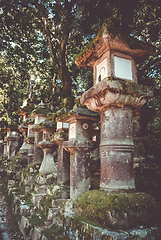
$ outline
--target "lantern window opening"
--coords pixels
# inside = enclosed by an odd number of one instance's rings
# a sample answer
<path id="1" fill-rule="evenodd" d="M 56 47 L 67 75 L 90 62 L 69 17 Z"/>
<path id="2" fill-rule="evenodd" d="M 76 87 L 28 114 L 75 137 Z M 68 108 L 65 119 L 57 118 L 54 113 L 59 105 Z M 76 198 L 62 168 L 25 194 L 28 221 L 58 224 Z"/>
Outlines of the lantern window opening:
<path id="1" fill-rule="evenodd" d="M 97 71 L 96 76 L 96 83 L 98 83 L 98 82 L 103 80 L 103 79 L 107 77 L 107 59 L 106 57 L 103 61 L 96 66 L 96 73 Z"/>
<path id="2" fill-rule="evenodd" d="M 130 59 L 119 56 L 114 55 L 114 73 L 115 77 L 123 79 L 132 80 L 133 80 L 132 75 L 132 61 Z"/>

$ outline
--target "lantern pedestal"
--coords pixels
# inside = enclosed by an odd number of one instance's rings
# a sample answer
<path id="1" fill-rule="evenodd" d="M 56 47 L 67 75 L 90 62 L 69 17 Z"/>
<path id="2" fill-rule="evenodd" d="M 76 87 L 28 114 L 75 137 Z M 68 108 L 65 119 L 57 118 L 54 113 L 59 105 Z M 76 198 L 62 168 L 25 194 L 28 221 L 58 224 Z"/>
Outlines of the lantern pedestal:
<path id="1" fill-rule="evenodd" d="M 39 145 L 43 151 L 44 152 L 44 156 L 40 169 L 39 168 L 39 173 L 46 174 L 53 174 L 56 179 L 57 175 L 57 169 L 54 159 L 53 152 L 55 148 L 55 144 L 54 144 L 49 141 L 46 141 L 44 140 L 40 142 Z"/>
<path id="2" fill-rule="evenodd" d="M 25 138 L 27 135 L 28 127 L 22 124 L 18 127 L 18 128 L 20 132 L 22 132 L 23 137 Z M 28 152 L 29 148 L 29 145 L 24 141 L 20 149 L 18 150 L 21 152 Z"/>
<path id="3" fill-rule="evenodd" d="M 33 162 L 37 163 L 41 163 L 43 159 L 43 152 L 39 145 L 39 144 L 42 140 L 43 133 L 39 131 L 36 130 L 36 127 L 38 127 L 38 124 L 34 124 L 34 126 L 33 124 L 31 130 L 35 132 L 34 147 L 34 149 Z"/>
<path id="4" fill-rule="evenodd" d="M 147 100 L 153 96 L 153 92 L 146 87 L 129 81 L 121 80 L 112 80 L 104 79 L 93 87 L 84 93 L 81 100 L 81 103 L 87 106 L 90 110 L 95 111 L 100 113 L 101 121 L 101 134 L 100 149 L 101 167 L 100 188 L 106 190 L 135 189 L 134 175 L 133 170 L 133 158 L 132 154 L 134 149 L 133 136 L 132 116 L 133 110 L 139 108 L 145 104 Z"/>
<path id="5" fill-rule="evenodd" d="M 29 146 L 28 153 L 28 165 L 31 163 L 33 163 L 34 149 L 34 137 L 30 137 L 30 136 L 26 138 L 25 141 Z"/>
<path id="6" fill-rule="evenodd" d="M 8 128 L 7 137 L 5 139 L 7 142 L 7 150 L 8 158 L 11 158 L 15 156 L 16 149 L 18 146 L 18 139 L 19 141 L 18 131 L 16 130 L 10 130 L 10 128 Z"/>
<path id="7" fill-rule="evenodd" d="M 66 139 L 67 141 L 65 133 L 62 129 L 62 131 L 55 132 L 51 139 L 51 143 L 52 142 L 58 145 L 58 168 L 57 179 L 57 183 L 63 185 L 69 185 L 70 179 L 70 153 L 66 151 L 63 147 L 63 143 Z"/>
<path id="8" fill-rule="evenodd" d="M 64 149 L 70 152 L 70 198 L 74 200 L 78 197 L 83 193 L 89 190 L 91 185 L 90 178 L 90 173 L 89 169 L 90 161 L 90 151 L 91 151 L 96 147 L 94 142 L 93 141 L 79 142 L 75 140 L 71 141 L 65 141 L 63 144 Z"/>
<path id="9" fill-rule="evenodd" d="M 4 147 L 3 150 L 4 148 L 3 155 L 5 157 L 7 157 L 7 145 L 6 136 L 3 142 Z"/>

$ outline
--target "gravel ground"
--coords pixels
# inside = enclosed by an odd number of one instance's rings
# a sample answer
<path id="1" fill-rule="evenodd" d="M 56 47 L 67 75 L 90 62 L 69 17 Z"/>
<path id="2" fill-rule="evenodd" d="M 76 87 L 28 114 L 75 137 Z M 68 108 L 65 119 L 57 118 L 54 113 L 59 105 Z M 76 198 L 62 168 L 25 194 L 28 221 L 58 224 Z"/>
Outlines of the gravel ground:
<path id="1" fill-rule="evenodd" d="M 2 234 L 0 231 L 0 239 L 3 239 L 3 235 L 8 235 L 8 240 L 20 240 L 24 239 L 23 236 L 18 228 L 17 223 L 17 221 L 15 221 L 10 213 L 10 211 L 9 207 L 8 207 L 2 192 L 1 193 L 1 189 L 0 192 L 0 226 L 1 230 L 3 228 L 4 233 Z M 7 239 L 6 237 L 5 239 Z"/>

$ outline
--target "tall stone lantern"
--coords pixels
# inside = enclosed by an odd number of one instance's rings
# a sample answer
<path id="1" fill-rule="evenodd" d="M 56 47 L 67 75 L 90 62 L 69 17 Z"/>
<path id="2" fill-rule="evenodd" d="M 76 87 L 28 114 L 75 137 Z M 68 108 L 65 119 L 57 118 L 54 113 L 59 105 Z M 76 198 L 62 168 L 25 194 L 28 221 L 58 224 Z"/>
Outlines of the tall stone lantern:
<path id="1" fill-rule="evenodd" d="M 56 147 L 55 144 L 50 142 L 50 138 L 51 136 L 55 131 L 54 127 L 51 120 L 45 120 L 39 124 L 39 128 L 43 133 L 43 138 L 41 142 L 39 144 L 44 153 L 44 157 L 39 170 L 39 173 L 46 174 L 53 174 L 56 179 L 57 176 L 57 168 L 54 160 L 53 151 L 54 151 Z"/>
<path id="2" fill-rule="evenodd" d="M 63 142 L 67 140 L 68 134 L 69 123 L 61 122 L 57 122 L 57 126 L 56 133 L 54 133 L 51 137 L 50 141 L 58 145 L 58 168 L 57 179 L 57 183 L 63 185 L 69 185 L 70 177 L 70 152 L 67 152 L 63 147 Z"/>
<path id="3" fill-rule="evenodd" d="M 23 137 L 26 138 L 27 136 L 28 127 L 23 124 L 20 124 L 18 128 L 20 132 L 22 132 Z M 23 120 L 22 118 L 23 122 L 26 120 L 28 114 L 29 113 L 24 110 L 22 109 L 24 108 L 20 108 L 17 114 L 18 116 L 22 116 Z M 19 150 L 19 151 L 24 152 L 28 152 L 29 146 L 24 140 L 23 143 L 20 149 Z"/>
<path id="4" fill-rule="evenodd" d="M 93 123 L 99 121 L 99 115 L 82 106 L 79 106 L 70 111 L 68 115 L 63 117 L 63 119 L 58 119 L 58 121 L 62 121 L 68 123 L 69 123 L 69 130 L 68 141 L 63 141 L 63 147 L 65 150 L 70 152 L 70 198 L 74 200 L 82 194 L 90 189 L 91 182 L 90 181 L 90 169 L 89 171 L 90 164 L 89 160 L 90 160 L 90 153 L 96 146 L 96 142 L 92 141 L 93 133 Z"/>
<path id="5" fill-rule="evenodd" d="M 35 119 L 33 118 L 27 118 L 25 122 L 24 123 L 25 127 L 26 125 L 28 129 L 27 136 L 25 139 L 25 142 L 29 145 L 28 154 L 28 165 L 33 162 L 34 150 L 34 137 L 35 133 L 29 128 L 32 128 L 33 123 L 34 125 Z"/>
<path id="6" fill-rule="evenodd" d="M 42 162 L 43 158 L 43 150 L 40 148 L 39 143 L 40 142 L 42 141 L 43 137 L 43 133 L 41 129 L 39 129 L 39 124 L 45 120 L 49 111 L 46 107 L 44 103 L 41 100 L 41 103 L 39 103 L 36 109 L 31 113 L 30 117 L 35 119 L 34 125 L 31 126 L 30 129 L 31 130 L 35 133 L 34 145 L 34 149 L 33 162 L 40 163 Z"/>
<path id="7" fill-rule="evenodd" d="M 96 37 L 84 51 L 75 57 L 75 63 L 80 66 L 93 68 L 93 87 L 91 88 L 82 95 L 81 104 L 86 105 L 91 111 L 99 112 L 101 120 L 100 153 L 101 169 L 100 184 L 100 188 L 104 190 L 117 190 L 121 189 L 126 190 L 131 189 L 135 189 L 135 185 L 133 167 L 133 152 L 134 148 L 133 137 L 133 131 L 132 120 L 133 110 L 142 107 L 147 101 L 149 99 L 153 97 L 153 91 L 148 87 L 138 84 L 137 75 L 136 64 L 144 60 L 154 51 L 153 47 L 137 40 L 131 37 L 126 37 L 120 34 L 116 34 L 113 29 L 104 24 Z"/>
<path id="8" fill-rule="evenodd" d="M 16 150 L 18 146 L 18 141 L 20 137 L 19 136 L 18 128 L 17 124 L 13 123 L 14 124 L 9 125 L 6 130 L 7 132 L 7 137 L 5 139 L 7 142 L 7 152 L 8 158 L 14 157 L 15 155 Z"/>

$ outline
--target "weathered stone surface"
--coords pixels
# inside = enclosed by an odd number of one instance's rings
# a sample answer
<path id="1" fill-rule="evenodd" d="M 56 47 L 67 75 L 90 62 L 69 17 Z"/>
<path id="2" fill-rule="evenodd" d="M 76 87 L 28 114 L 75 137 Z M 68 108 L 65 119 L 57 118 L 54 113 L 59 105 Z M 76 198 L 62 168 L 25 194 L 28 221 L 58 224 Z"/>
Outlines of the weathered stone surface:
<path id="1" fill-rule="evenodd" d="M 58 167 L 57 182 L 63 185 L 69 185 L 70 177 L 70 152 L 65 151 L 65 149 L 63 149 L 63 144 L 59 144 L 58 149 Z"/>
<path id="2" fill-rule="evenodd" d="M 21 125 L 20 124 L 18 128 L 20 132 L 22 132 L 23 137 L 25 138 L 27 135 L 28 127 L 22 124 Z M 19 150 L 19 151 L 24 152 L 28 152 L 29 146 L 24 140 L 23 143 L 20 149 Z"/>
<path id="3" fill-rule="evenodd" d="M 101 166 L 100 187 L 103 189 L 113 190 L 122 189 L 131 189 L 135 188 L 133 165 L 132 153 L 134 148 L 133 139 L 132 116 L 132 109 L 125 107 L 121 108 L 110 108 L 103 112 L 101 112 L 101 135 L 100 150 Z"/>
<path id="4" fill-rule="evenodd" d="M 90 110 L 98 112 L 101 112 L 105 110 L 110 107 L 119 107 L 128 106 L 132 108 L 138 108 L 142 106 L 146 103 L 147 99 L 149 99 L 153 97 L 153 90 L 150 90 L 148 87 L 131 82 L 130 81 L 109 79 L 108 78 L 103 80 L 85 92 L 82 96 L 81 100 L 80 100 L 82 104 L 87 106 Z"/>
<path id="5" fill-rule="evenodd" d="M 8 233 L 6 232 L 5 232 L 1 234 L 2 240 L 11 240 L 9 237 Z"/>
<path id="6" fill-rule="evenodd" d="M 6 138 L 7 142 L 7 150 L 8 158 L 14 158 L 15 156 L 16 149 L 18 145 L 18 144 L 19 137 L 17 136 L 9 136 Z"/>
<path id="7" fill-rule="evenodd" d="M 53 152 L 55 148 L 55 144 L 54 144 L 49 141 L 46 141 L 44 140 L 40 142 L 39 145 L 43 150 L 44 154 L 43 160 L 39 170 L 40 173 L 45 174 L 53 174 L 56 178 L 57 176 L 57 169 L 54 159 Z"/>
<path id="8" fill-rule="evenodd" d="M 30 212 L 30 207 L 27 205 L 20 205 L 20 215 L 25 215 L 25 214 Z"/>
<path id="9" fill-rule="evenodd" d="M 137 240 L 151 240 L 155 239 L 156 240 L 160 240 L 161 234 L 161 227 L 152 227 L 143 229 L 140 227 L 139 229 L 139 227 L 133 230 L 126 231 L 120 230 L 114 231 L 106 229 L 99 227 L 97 227 L 83 221 L 78 220 L 74 218 L 71 214 L 62 214 L 61 216 L 57 215 L 58 216 L 53 219 L 53 223 L 54 223 L 61 227 L 64 226 L 64 233 L 68 234 L 72 240 L 82 240 L 82 239 L 86 240 L 90 239 L 99 240 L 103 240 L 107 239 L 114 240 L 128 240 L 132 239 Z"/>
<path id="10" fill-rule="evenodd" d="M 35 227 L 32 234 L 32 240 L 40 240 L 41 238 L 41 234 L 40 230 L 36 227 Z"/>
<path id="11" fill-rule="evenodd" d="M 45 193 L 43 194 L 32 194 L 32 202 L 34 206 L 38 206 L 39 201 L 41 200 L 43 195 L 45 195 Z"/>
<path id="12" fill-rule="evenodd" d="M 32 228 L 30 223 L 29 222 L 29 221 L 26 217 L 22 216 L 19 222 L 18 222 L 20 230 L 23 235 L 25 239 L 25 240 L 30 237 L 30 233 L 31 229 Z"/>
<path id="13" fill-rule="evenodd" d="M 33 161 L 36 163 L 41 163 L 43 159 L 43 152 L 41 148 L 39 146 L 39 142 L 43 141 L 42 140 L 42 132 L 36 132 L 35 130 L 35 137 L 34 148 L 34 152 Z"/>
<path id="14" fill-rule="evenodd" d="M 151 45 L 138 40 L 138 39 L 131 37 L 130 37 L 124 33 L 120 32 L 119 31 L 119 30 L 114 28 L 112 23 L 112 26 L 109 26 L 109 23 L 104 23 L 99 31 L 97 35 L 82 52 L 75 56 L 75 62 L 78 66 L 93 67 L 93 66 L 96 61 L 97 60 L 101 59 L 104 54 L 110 51 L 113 52 L 120 52 L 133 57 L 135 60 L 139 62 L 145 59 L 151 54 L 155 51 L 153 46 Z"/>
<path id="15" fill-rule="evenodd" d="M 63 147 L 63 142 L 67 140 L 68 136 L 68 132 L 67 132 L 63 130 L 60 130 L 53 134 L 50 141 L 58 145 L 58 158 L 57 156 L 58 162 L 58 166 L 57 179 L 57 183 L 60 183 L 62 185 L 69 185 L 70 179 L 70 152 L 65 151 L 65 149 Z"/>
<path id="16" fill-rule="evenodd" d="M 91 146 L 94 146 L 93 142 L 90 142 L 91 144 L 87 144 L 89 143 L 88 141 L 86 144 L 82 142 L 68 141 L 66 142 L 64 142 L 63 145 L 66 150 L 70 151 L 70 197 L 71 199 L 75 199 L 79 196 L 84 192 L 88 191 L 90 188 L 90 180 L 89 161 L 90 157 L 89 152 L 88 152 Z"/>
<path id="17" fill-rule="evenodd" d="M 4 148 L 3 155 L 4 157 L 8 156 L 7 151 L 7 142 L 5 138 L 3 142 L 4 147 L 3 150 Z"/>
<path id="18" fill-rule="evenodd" d="M 44 174 L 40 173 L 36 176 L 36 180 L 35 180 L 37 184 L 42 185 L 50 185 L 56 183 L 56 179 L 55 174 Z"/>
<path id="19" fill-rule="evenodd" d="M 128 189 L 135 189 L 132 153 L 134 149 L 133 137 L 132 112 L 132 108 L 138 108 L 145 104 L 148 98 L 151 98 L 153 95 L 153 91 L 151 91 L 146 87 L 135 83 L 130 81 L 120 80 L 111 80 L 105 79 L 100 82 L 84 93 L 81 99 L 81 103 L 85 105 L 90 109 L 94 111 L 99 112 L 101 117 L 101 131 L 100 148 L 101 168 L 100 187 L 107 190 Z"/>

